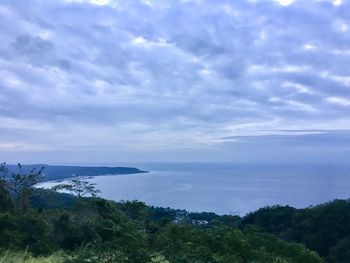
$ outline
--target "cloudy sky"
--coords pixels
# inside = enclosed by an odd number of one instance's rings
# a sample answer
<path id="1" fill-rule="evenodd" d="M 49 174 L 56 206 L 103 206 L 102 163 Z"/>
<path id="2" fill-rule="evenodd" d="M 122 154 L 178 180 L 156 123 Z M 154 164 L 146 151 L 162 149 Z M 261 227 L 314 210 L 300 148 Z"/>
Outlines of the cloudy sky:
<path id="1" fill-rule="evenodd" d="M 0 0 L 0 161 L 35 163 L 103 163 L 159 161 L 349 161 L 350 145 L 350 1 L 345 0 L 150 0 Z"/>

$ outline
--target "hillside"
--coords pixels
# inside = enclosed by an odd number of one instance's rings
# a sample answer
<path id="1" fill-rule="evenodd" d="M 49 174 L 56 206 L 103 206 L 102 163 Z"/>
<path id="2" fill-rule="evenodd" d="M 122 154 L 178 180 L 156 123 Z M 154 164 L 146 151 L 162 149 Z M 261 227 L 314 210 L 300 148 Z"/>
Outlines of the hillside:
<path id="1" fill-rule="evenodd" d="M 159 262 L 228 262 L 322 262 L 321 258 L 315 253 L 307 249 L 302 245 L 283 241 L 270 234 L 263 233 L 252 226 L 241 230 L 229 224 L 224 224 L 225 218 L 204 213 L 200 219 L 200 214 L 191 214 L 184 211 L 149 207 L 140 202 L 124 202 L 120 203 L 109 201 L 99 198 L 75 198 L 69 195 L 53 193 L 49 191 L 39 190 L 31 197 L 31 208 L 24 213 L 18 213 L 11 211 L 1 211 L 0 216 L 0 247 L 4 250 L 19 251 L 28 249 L 33 256 L 46 256 L 63 251 L 63 262 Z M 239 218 L 232 216 L 231 223 Z"/>
<path id="2" fill-rule="evenodd" d="M 286 206 L 276 206 L 263 208 L 244 217 L 241 222 L 242 229 L 248 225 L 253 225 L 257 226 L 266 232 L 273 234 L 278 237 L 290 242 L 296 242 L 305 244 L 308 248 L 318 252 L 321 256 L 325 258 L 327 262 L 342 263 L 346 263 L 350 262 L 350 200 L 336 200 L 324 204 L 304 209 L 298 209 Z"/>

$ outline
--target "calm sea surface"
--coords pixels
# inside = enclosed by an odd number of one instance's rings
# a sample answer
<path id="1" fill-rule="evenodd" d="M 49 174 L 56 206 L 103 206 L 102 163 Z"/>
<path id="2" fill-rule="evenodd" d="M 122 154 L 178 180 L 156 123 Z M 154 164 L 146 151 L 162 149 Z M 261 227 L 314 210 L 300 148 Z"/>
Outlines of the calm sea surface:
<path id="1" fill-rule="evenodd" d="M 95 177 L 87 180 L 97 184 L 97 188 L 102 191 L 101 197 L 114 200 L 140 200 L 150 205 L 184 209 L 191 211 L 208 211 L 220 214 L 236 214 L 243 215 L 258 208 L 270 205 L 289 205 L 300 208 L 325 202 L 335 199 L 344 199 L 350 197 L 350 164 L 241 164 L 203 163 L 199 164 L 183 163 L 171 164 L 121 164 L 125 166 L 130 166 L 150 171 L 149 173 L 124 175 L 109 175 Z M 53 185 L 53 182 L 43 183 L 47 187 Z"/>

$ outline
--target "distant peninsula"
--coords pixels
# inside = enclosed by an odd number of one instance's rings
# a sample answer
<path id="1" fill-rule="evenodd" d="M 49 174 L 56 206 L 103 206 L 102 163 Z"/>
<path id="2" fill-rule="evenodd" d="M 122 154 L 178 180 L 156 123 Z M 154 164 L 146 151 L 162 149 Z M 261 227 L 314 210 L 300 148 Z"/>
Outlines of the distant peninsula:
<path id="1" fill-rule="evenodd" d="M 131 167 L 117 167 L 95 166 L 62 166 L 54 165 L 38 164 L 33 165 L 22 165 L 22 172 L 27 173 L 33 169 L 41 169 L 41 167 L 44 167 L 43 174 L 41 181 L 63 180 L 68 178 L 84 176 L 90 176 L 113 175 L 126 174 L 147 173 L 148 171 L 139 170 L 139 169 Z M 7 165 L 11 173 L 12 172 L 19 172 L 19 168 L 18 165 Z"/>

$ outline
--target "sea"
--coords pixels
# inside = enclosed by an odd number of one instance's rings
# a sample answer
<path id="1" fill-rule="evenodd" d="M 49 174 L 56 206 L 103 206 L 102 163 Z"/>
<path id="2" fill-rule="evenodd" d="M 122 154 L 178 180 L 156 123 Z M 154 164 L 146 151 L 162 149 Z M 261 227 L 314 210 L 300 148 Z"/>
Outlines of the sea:
<path id="1" fill-rule="evenodd" d="M 345 199 L 350 198 L 350 163 L 220 163 L 124 163 L 122 164 L 108 164 L 112 166 L 123 166 L 134 167 L 148 171 L 148 173 L 117 175 L 106 175 L 87 178 L 89 182 L 96 184 L 96 188 L 101 191 L 100 196 L 104 198 L 117 201 L 124 200 L 138 200 L 144 202 L 148 205 L 178 209 L 183 209 L 193 212 L 214 212 L 221 215 L 226 214 L 243 216 L 262 207 L 278 205 L 286 205 L 298 208 L 303 208 L 313 206 L 336 199 Z M 39 187 L 51 187 L 58 182 L 44 182 Z"/>

